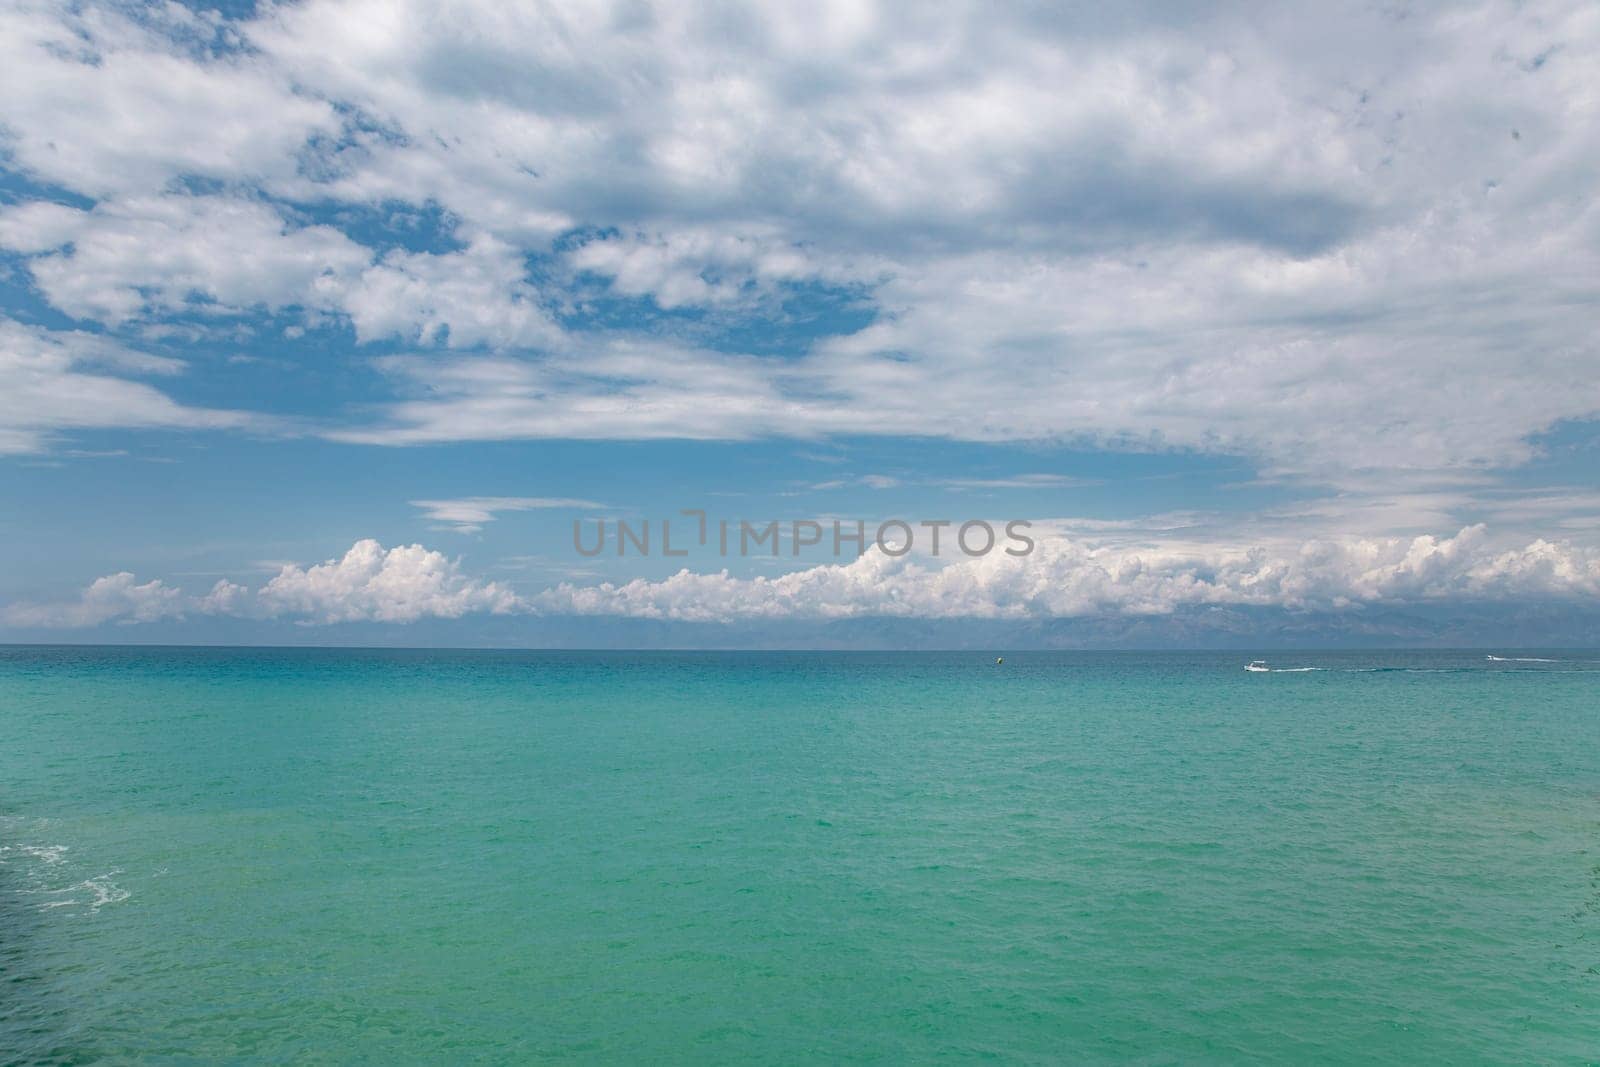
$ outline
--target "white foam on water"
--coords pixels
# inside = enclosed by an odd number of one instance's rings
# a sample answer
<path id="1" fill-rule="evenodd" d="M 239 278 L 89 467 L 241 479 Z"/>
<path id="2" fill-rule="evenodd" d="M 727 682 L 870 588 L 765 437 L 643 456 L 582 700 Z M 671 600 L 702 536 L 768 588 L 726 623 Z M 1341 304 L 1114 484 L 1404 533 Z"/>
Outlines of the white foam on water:
<path id="1" fill-rule="evenodd" d="M 61 845 L 29 846 L 17 846 L 17 851 L 22 855 L 39 860 L 47 866 L 57 866 L 63 862 L 69 846 Z"/>
<path id="2" fill-rule="evenodd" d="M 1497 662 L 1526 662 L 1549 663 L 1561 662 L 1560 660 L 1548 658 L 1530 657 L 1505 657 L 1490 654 L 1486 655 L 1486 660 Z"/>
<path id="3" fill-rule="evenodd" d="M 92 891 L 93 897 L 87 904 L 92 912 L 107 904 L 119 903 L 131 897 L 131 892 L 118 886 L 110 880 L 113 875 L 122 873 L 119 868 L 106 874 L 80 883 L 77 888 Z"/>
<path id="4" fill-rule="evenodd" d="M 121 867 L 65 886 L 57 885 L 72 867 L 68 860 L 69 845 L 0 845 L 0 865 L 13 866 L 19 870 L 24 886 L 13 891 L 19 895 L 45 897 L 37 906 L 41 911 L 62 908 L 81 908 L 92 914 L 107 905 L 123 902 L 132 894 L 114 882 L 112 878 L 123 873 Z"/>
<path id="5" fill-rule="evenodd" d="M 1375 666 L 1371 667 L 1329 668 L 1345 673 L 1415 673 L 1419 674 L 1440 673 L 1465 673 L 1469 672 L 1484 673 L 1480 668 L 1466 667 L 1406 667 Z"/>
<path id="6" fill-rule="evenodd" d="M 132 893 L 112 882 L 113 876 L 123 873 L 120 868 L 63 888 L 36 891 L 44 895 L 64 898 L 47 901 L 40 905 L 41 910 L 67 906 L 80 906 L 86 908 L 92 915 L 105 905 L 119 903 L 128 899 Z"/>
<path id="7" fill-rule="evenodd" d="M 38 861 L 46 866 L 57 866 L 63 862 L 69 846 L 61 845 L 18 845 L 10 846 L 0 845 L 0 863 L 8 862 L 4 857 L 11 855 Z"/>

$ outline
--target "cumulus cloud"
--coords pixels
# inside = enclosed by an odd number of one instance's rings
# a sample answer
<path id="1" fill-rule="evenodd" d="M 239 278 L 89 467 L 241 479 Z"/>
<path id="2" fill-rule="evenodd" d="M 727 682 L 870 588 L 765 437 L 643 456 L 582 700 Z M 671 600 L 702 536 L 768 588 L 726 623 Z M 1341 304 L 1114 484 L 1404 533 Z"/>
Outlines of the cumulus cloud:
<path id="1" fill-rule="evenodd" d="M 418 544 L 387 549 L 375 540 L 358 541 L 341 557 L 306 567 L 289 564 L 254 593 L 224 579 L 203 597 L 191 598 L 157 580 L 140 585 L 131 573 L 98 578 L 72 602 L 51 605 L 15 604 L 5 610 L 4 621 L 18 627 L 89 627 L 109 621 L 148 622 L 192 612 L 296 621 L 316 625 L 352 622 L 410 623 L 425 618 L 455 619 L 473 613 L 614 616 L 702 623 L 763 619 L 917 618 L 1044 619 L 1100 615 L 1162 615 L 1197 606 L 1243 606 L 1292 610 L 1344 611 L 1373 606 L 1475 601 L 1578 600 L 1600 596 L 1600 552 L 1552 540 L 1508 544 L 1475 525 L 1448 537 L 1327 539 L 1249 548 L 1194 544 L 1136 545 L 1046 537 L 1030 556 L 989 555 L 943 562 L 914 554 L 891 557 L 874 548 L 853 561 L 804 568 L 774 577 L 683 570 L 664 579 L 583 585 L 563 583 L 529 596 L 465 573 L 458 562 Z"/>
<path id="2" fill-rule="evenodd" d="M 404 623 L 427 617 L 456 618 L 475 611 L 502 614 L 520 609 L 523 603 L 510 589 L 496 583 L 479 581 L 462 573 L 457 561 L 417 544 L 386 549 L 369 538 L 355 543 L 342 557 L 305 568 L 287 565 L 258 591 L 256 598 L 263 612 L 271 616 L 291 615 L 317 624 L 365 621 Z"/>
<path id="3" fill-rule="evenodd" d="M 81 628 L 97 626 L 110 621 L 125 623 L 150 622 L 183 615 L 186 605 L 182 591 L 156 579 L 139 585 L 133 573 L 120 572 L 97 579 L 84 589 L 76 600 L 57 604 L 12 604 L 5 609 L 3 617 L 8 625 L 32 628 Z"/>
<path id="4" fill-rule="evenodd" d="M 198 599 L 194 606 L 199 613 L 210 615 L 245 615 L 251 610 L 250 599 L 251 595 L 248 587 L 220 578 L 208 593 Z"/>
<path id="5" fill-rule="evenodd" d="M 386 547 L 369 538 L 355 543 L 343 556 L 310 566 L 282 563 L 278 574 L 254 591 L 223 578 L 206 594 L 193 598 L 157 579 L 140 585 L 133 574 L 124 572 L 96 579 L 74 600 L 58 603 L 14 603 L 0 615 L 8 625 L 29 628 L 83 628 L 114 621 L 121 623 L 149 622 L 192 614 L 259 619 L 284 619 L 311 625 L 356 622 L 410 623 L 425 618 L 457 618 L 477 611 L 498 614 L 526 610 L 524 602 L 508 588 L 463 574 L 458 561 L 418 545 Z"/>
<path id="6" fill-rule="evenodd" d="M 1298 609 L 1344 609 L 1365 604 L 1392 604 L 1456 598 L 1582 597 L 1600 594 L 1600 554 L 1542 540 L 1507 548 L 1495 548 L 1482 527 L 1470 527 L 1449 538 L 1319 540 L 1277 549 L 1115 547 L 1063 539 L 1041 540 L 1035 553 L 1019 558 L 1000 553 L 938 565 L 911 555 L 892 557 L 873 549 L 855 561 L 809 568 L 774 577 L 682 571 L 666 579 L 582 586 L 563 584 L 531 599 L 539 610 L 555 614 L 616 615 L 698 622 L 762 618 L 910 617 L 915 618 L 1055 618 L 1097 614 L 1163 614 L 1195 605 L 1243 605 Z"/>

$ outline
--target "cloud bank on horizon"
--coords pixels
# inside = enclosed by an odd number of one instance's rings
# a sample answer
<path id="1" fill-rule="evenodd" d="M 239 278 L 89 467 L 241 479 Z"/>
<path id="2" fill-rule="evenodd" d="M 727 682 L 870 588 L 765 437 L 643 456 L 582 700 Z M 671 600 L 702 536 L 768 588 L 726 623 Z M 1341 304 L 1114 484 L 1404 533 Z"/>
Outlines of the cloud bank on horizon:
<path id="1" fill-rule="evenodd" d="M 1511 550 L 1494 547 L 1481 527 L 1470 527 L 1449 538 L 1363 539 L 1306 543 L 1294 551 L 1179 548 L 1157 550 L 1089 545 L 1061 538 L 1043 542 L 1039 554 L 1021 558 L 998 554 L 937 565 L 915 556 L 890 556 L 873 547 L 851 562 L 818 565 L 774 577 L 681 571 L 667 578 L 582 586 L 565 582 L 530 597 L 466 573 L 458 561 L 417 544 L 387 548 L 372 540 L 359 541 L 341 557 L 306 567 L 288 564 L 256 590 L 223 579 L 202 596 L 191 596 L 157 579 L 141 584 L 126 571 L 95 580 L 74 602 L 10 605 L 0 617 L 13 627 L 60 628 L 155 621 L 192 614 L 292 620 L 309 626 L 359 622 L 403 623 L 471 614 L 607 615 L 698 623 L 725 623 L 748 619 L 938 618 L 1035 619 L 1118 613 L 1159 616 L 1194 606 L 1243 606 L 1325 611 L 1465 598 L 1490 601 L 1561 600 L 1580 602 L 1600 596 L 1600 553 L 1540 540 Z"/>
<path id="2" fill-rule="evenodd" d="M 1593 597 L 1600 504 L 1588 486 L 1553 486 L 1536 499 L 1565 503 L 1508 518 L 1514 538 L 1460 519 L 1462 507 L 1510 517 L 1546 435 L 1600 419 L 1600 197 L 1600 8 L 1575 1 L 1317 9 L 1115 7 L 1066 13 L 1028 6 L 837 3 L 755 10 L 712 3 L 495 4 L 304 0 L 229 18 L 201 6 L 7 1 L 0 5 L 0 254 L 9 288 L 0 310 L 0 456 L 57 457 L 87 434 L 187 434 L 379 451 L 488 442 L 897 438 L 1243 456 L 1264 478 L 1320 487 L 1291 537 L 1262 540 L 1250 522 L 1205 545 L 1061 538 L 1032 560 L 927 566 L 875 557 L 773 577 L 705 574 L 524 589 L 469 576 L 443 552 L 364 541 L 326 564 L 289 566 L 256 590 L 225 579 L 204 597 L 114 571 L 71 600 L 13 602 L 10 626 L 84 626 L 208 613 L 322 623 L 526 612 L 705 618 L 1158 612 L 1198 602 L 1343 605 L 1458 596 Z M 476 535 L 503 513 L 595 505 L 532 481 L 400 494 L 447 534 Z M 227 353 L 264 337 L 359 383 L 334 403 L 312 388 L 265 400 Z M 1032 490 L 1072 482 L 931 472 L 925 484 Z M 1433 535 L 1398 537 L 1399 513 L 1426 515 Z M 888 490 L 907 479 L 872 473 L 859 482 Z"/>

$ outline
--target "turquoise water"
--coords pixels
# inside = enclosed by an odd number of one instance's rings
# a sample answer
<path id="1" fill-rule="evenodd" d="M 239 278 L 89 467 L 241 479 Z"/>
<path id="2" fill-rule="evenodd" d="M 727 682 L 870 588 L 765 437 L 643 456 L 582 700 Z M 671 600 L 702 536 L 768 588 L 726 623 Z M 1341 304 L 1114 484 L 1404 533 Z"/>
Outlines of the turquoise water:
<path id="1" fill-rule="evenodd" d="M 1324 670 L 1250 675 L 1237 654 L 1007 654 L 782 654 L 0 648 L 0 1062 L 917 1062 L 1595 1062 L 1600 1052 L 1600 653 L 1525 654 L 1546 661 L 1488 661 L 1482 652 L 1275 654 L 1274 664 Z"/>

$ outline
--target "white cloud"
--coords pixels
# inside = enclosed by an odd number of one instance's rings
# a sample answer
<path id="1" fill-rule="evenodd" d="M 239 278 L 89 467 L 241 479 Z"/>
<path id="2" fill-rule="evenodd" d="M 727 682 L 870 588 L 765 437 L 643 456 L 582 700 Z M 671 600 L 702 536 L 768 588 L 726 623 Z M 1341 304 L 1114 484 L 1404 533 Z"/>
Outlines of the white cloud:
<path id="1" fill-rule="evenodd" d="M 380 444 L 559 436 L 724 438 L 890 434 L 1246 453 L 1270 469 L 1333 481 L 1356 471 L 1474 472 L 1529 460 L 1531 433 L 1600 413 L 1600 354 L 1593 332 L 1600 224 L 1591 178 L 1600 160 L 1600 12 L 1579 2 L 1485 2 L 1399 13 L 1379 7 L 1046 10 L 960 3 L 937 12 L 871 2 L 756 11 L 715 4 L 457 5 L 309 0 L 232 23 L 178 9 L 13 4 L 0 34 L 5 144 L 23 172 L 100 201 L 87 210 L 30 204 L 10 210 L 3 225 L 48 299 L 69 313 L 111 323 L 164 312 L 295 306 L 347 317 L 360 343 L 392 339 L 484 353 L 386 360 L 400 397 L 370 424 L 336 428 L 337 439 Z M 573 272 L 604 278 L 603 293 L 728 317 L 752 331 L 784 327 L 786 286 L 848 286 L 877 312 L 870 327 L 783 360 L 558 325 L 592 294 Z M 279 214 L 280 202 L 333 208 L 438 205 L 464 248 L 439 254 L 380 248 Z"/>
<path id="2" fill-rule="evenodd" d="M 1013 557 L 1001 552 L 939 565 L 913 555 L 893 559 L 874 549 L 853 562 L 819 566 L 770 578 L 684 571 L 665 579 L 592 586 L 561 585 L 531 599 L 539 610 L 553 614 L 616 615 L 701 622 L 764 618 L 912 617 L 917 618 L 1049 618 L 1101 614 L 1162 614 L 1195 605 L 1247 605 L 1295 609 L 1342 609 L 1365 604 L 1403 603 L 1453 598 L 1590 597 L 1600 594 L 1600 553 L 1542 540 L 1520 546 L 1496 547 L 1479 526 L 1447 538 L 1322 540 L 1284 547 L 1243 549 L 1218 546 L 1122 547 L 1044 538 L 1029 557 Z"/>
<path id="3" fill-rule="evenodd" d="M 490 237 L 479 237 L 463 251 L 439 254 L 392 252 L 338 293 L 328 293 L 333 307 L 348 315 L 361 342 L 394 336 L 428 345 L 444 340 L 452 347 L 530 348 L 558 341 L 561 334 L 539 302 L 538 293 L 523 280 L 524 268 L 517 250 Z"/>
<path id="4" fill-rule="evenodd" d="M 524 602 L 508 588 L 463 574 L 457 561 L 418 545 L 388 548 L 371 539 L 356 542 L 342 557 L 306 567 L 283 562 L 276 575 L 255 591 L 226 579 L 218 580 L 207 594 L 193 598 L 159 580 L 138 584 L 133 574 L 124 572 L 96 579 L 75 600 L 59 603 L 13 603 L 0 616 L 7 625 L 33 628 L 84 628 L 112 621 L 123 623 L 149 622 L 190 613 L 258 619 L 285 619 L 312 625 L 352 622 L 410 623 L 426 618 L 456 618 L 481 611 L 496 614 L 526 610 Z"/>
<path id="5" fill-rule="evenodd" d="M 247 587 L 224 579 L 219 579 L 205 596 L 199 598 L 195 605 L 195 610 L 207 615 L 240 615 L 248 613 L 250 609 L 250 592 Z"/>
<path id="6" fill-rule="evenodd" d="M 614 338 L 592 344 L 579 343 L 537 359 L 497 356 L 383 356 L 376 364 L 417 397 L 392 404 L 386 425 L 335 430 L 328 435 L 335 440 L 373 444 L 399 444 L 515 438 L 644 439 L 675 437 L 706 440 L 746 439 L 803 425 L 818 433 L 860 424 L 856 414 L 786 399 L 768 362 L 754 357 L 704 352 L 665 341 Z"/>
<path id="7" fill-rule="evenodd" d="M 239 413 L 184 406 L 151 386 L 111 373 L 173 375 L 184 369 L 180 362 L 131 351 L 102 337 L 80 332 L 58 332 L 29 327 L 0 318 L 0 455 L 35 452 L 44 448 L 57 431 L 90 428 L 225 428 L 245 426 L 262 421 Z"/>
<path id="8" fill-rule="evenodd" d="M 140 585 L 126 572 L 100 578 L 68 604 L 13 604 L 3 613 L 7 624 L 20 627 L 89 627 L 109 621 L 148 622 L 192 612 L 327 624 L 351 622 L 411 623 L 425 618 L 455 619 L 472 613 L 619 616 L 687 622 L 736 622 L 749 619 L 940 618 L 1046 619 L 1098 615 L 1162 615 L 1190 607 L 1219 605 L 1330 611 L 1436 602 L 1592 599 L 1600 595 L 1600 552 L 1556 541 L 1508 542 L 1475 525 L 1449 537 L 1321 539 L 1244 548 L 1198 543 L 1134 544 L 1040 536 L 1034 553 L 1018 558 L 999 552 L 976 558 L 939 561 L 914 553 L 893 559 L 874 548 L 854 561 L 810 567 L 773 577 L 682 571 L 664 579 L 582 585 L 563 583 L 528 597 L 463 572 L 458 561 L 417 544 L 386 549 L 375 540 L 359 540 L 342 557 L 307 567 L 289 564 L 254 593 L 224 579 L 198 599 L 156 580 Z"/>
<path id="9" fill-rule="evenodd" d="M 76 601 L 42 605 L 21 603 L 10 605 L 4 611 L 4 621 L 11 626 L 34 628 L 81 628 L 97 626 L 109 621 L 124 623 L 151 622 L 166 618 L 181 617 L 186 606 L 182 591 L 157 580 L 138 585 L 134 575 L 126 571 L 99 578 L 85 588 Z"/>
<path id="10" fill-rule="evenodd" d="M 72 315 L 111 324 L 145 314 L 186 310 L 205 316 L 260 307 L 275 310 L 290 306 L 324 307 L 368 264 L 371 253 L 328 225 L 290 228 L 272 208 L 256 202 L 217 196 L 161 196 L 106 202 L 89 211 L 77 211 L 52 204 L 28 203 L 0 214 L 0 244 L 35 255 L 28 265 L 41 291 L 55 306 Z"/>
<path id="11" fill-rule="evenodd" d="M 358 541 L 340 558 L 305 568 L 287 565 L 256 593 L 262 613 L 272 616 L 293 616 L 314 623 L 365 621 L 404 623 L 427 617 L 456 618 L 475 611 L 502 614 L 520 609 L 523 603 L 510 589 L 493 582 L 478 581 L 463 574 L 457 561 L 417 544 L 386 549 L 374 539 Z"/>
<path id="12" fill-rule="evenodd" d="M 860 280 L 862 269 L 819 262 L 780 234 L 727 234 L 704 230 L 655 234 L 611 235 L 584 242 L 566 256 L 572 267 L 606 276 L 617 293 L 649 298 L 660 308 L 717 307 L 753 303 L 772 296 L 780 283 L 816 279 L 840 282 Z"/>
<path id="13" fill-rule="evenodd" d="M 480 237 L 461 251 L 433 254 L 396 250 L 380 256 L 328 225 L 294 225 L 262 202 L 224 196 L 167 195 L 107 201 L 88 211 L 35 201 L 0 212 L 0 245 L 30 255 L 27 265 L 39 289 L 59 310 L 113 326 L 131 319 L 186 313 L 204 320 L 219 314 L 298 308 L 310 316 L 331 312 L 348 317 L 360 343 L 395 338 L 425 345 L 523 347 L 554 341 L 558 335 L 532 288 L 522 281 L 523 268 L 517 251 L 489 237 Z"/>
<path id="14" fill-rule="evenodd" d="M 149 5 L 139 9 L 17 0 L 0 11 L 0 70 L 5 71 L 0 117 L 15 163 L 42 178 L 94 197 L 157 193 L 178 175 L 229 180 L 285 180 L 296 173 L 298 152 L 309 136 L 335 134 L 341 125 L 329 101 L 298 92 L 263 58 L 235 48 L 237 36 L 211 17 L 191 13 L 178 4 Z M 225 48 L 221 54 L 202 58 L 213 44 Z"/>
<path id="15" fill-rule="evenodd" d="M 1081 478 L 1051 473 L 1021 473 L 1012 475 L 984 478 L 949 478 L 939 480 L 938 484 L 958 489 L 1049 489 L 1076 488 L 1101 484 L 1098 480 Z"/>
<path id="16" fill-rule="evenodd" d="M 394 37 L 364 40 L 340 86 L 408 129 L 443 129 L 465 98 L 487 114 L 476 160 L 489 170 L 524 161 L 540 173 L 519 200 L 583 220 L 648 222 L 578 248 L 572 260 L 663 306 L 723 306 L 777 280 L 811 277 L 872 283 L 880 320 L 794 364 L 745 364 L 732 357 L 654 358 L 617 384 L 578 377 L 561 391 L 594 411 L 595 436 L 923 433 L 972 439 L 1063 438 L 1117 446 L 1236 449 L 1294 469 L 1477 467 L 1527 458 L 1526 434 L 1600 409 L 1587 297 L 1546 268 L 1561 261 L 1572 279 L 1592 275 L 1594 218 L 1582 162 L 1600 159 L 1593 133 L 1595 17 L 1574 6 L 1523 11 L 1487 4 L 1460 15 L 1393 20 L 1379 13 L 1327 14 L 1313 29 L 1226 12 L 1179 29 L 1124 19 L 1054 25 L 973 7 L 936 20 L 884 9 L 742 19 L 688 6 L 619 29 L 605 13 L 474 13 L 445 27 L 414 15 Z M 415 365 L 415 384 L 442 395 L 402 405 L 367 441 L 571 433 L 544 405 L 463 389 L 461 369 Z M 264 47 L 303 71 L 320 63 L 301 46 L 357 13 L 316 2 L 289 10 L 262 31 Z M 488 133 L 514 115 L 534 119 L 522 150 L 484 159 Z M 544 82 L 506 77 L 522 48 L 538 53 Z M 703 78 L 702 44 L 715 31 L 718 79 Z M 505 208 L 460 211 L 489 228 Z M 732 387 L 700 387 L 691 375 L 703 368 Z M 613 406 L 642 414 L 620 426 L 607 417 Z"/>
<path id="17" fill-rule="evenodd" d="M 605 505 L 583 499 L 530 497 L 499 497 L 480 496 L 438 500 L 412 500 L 412 506 L 422 509 L 426 518 L 438 522 L 448 524 L 458 532 L 473 533 L 480 531 L 483 525 L 494 520 L 500 512 L 545 509 L 599 510 Z"/>

